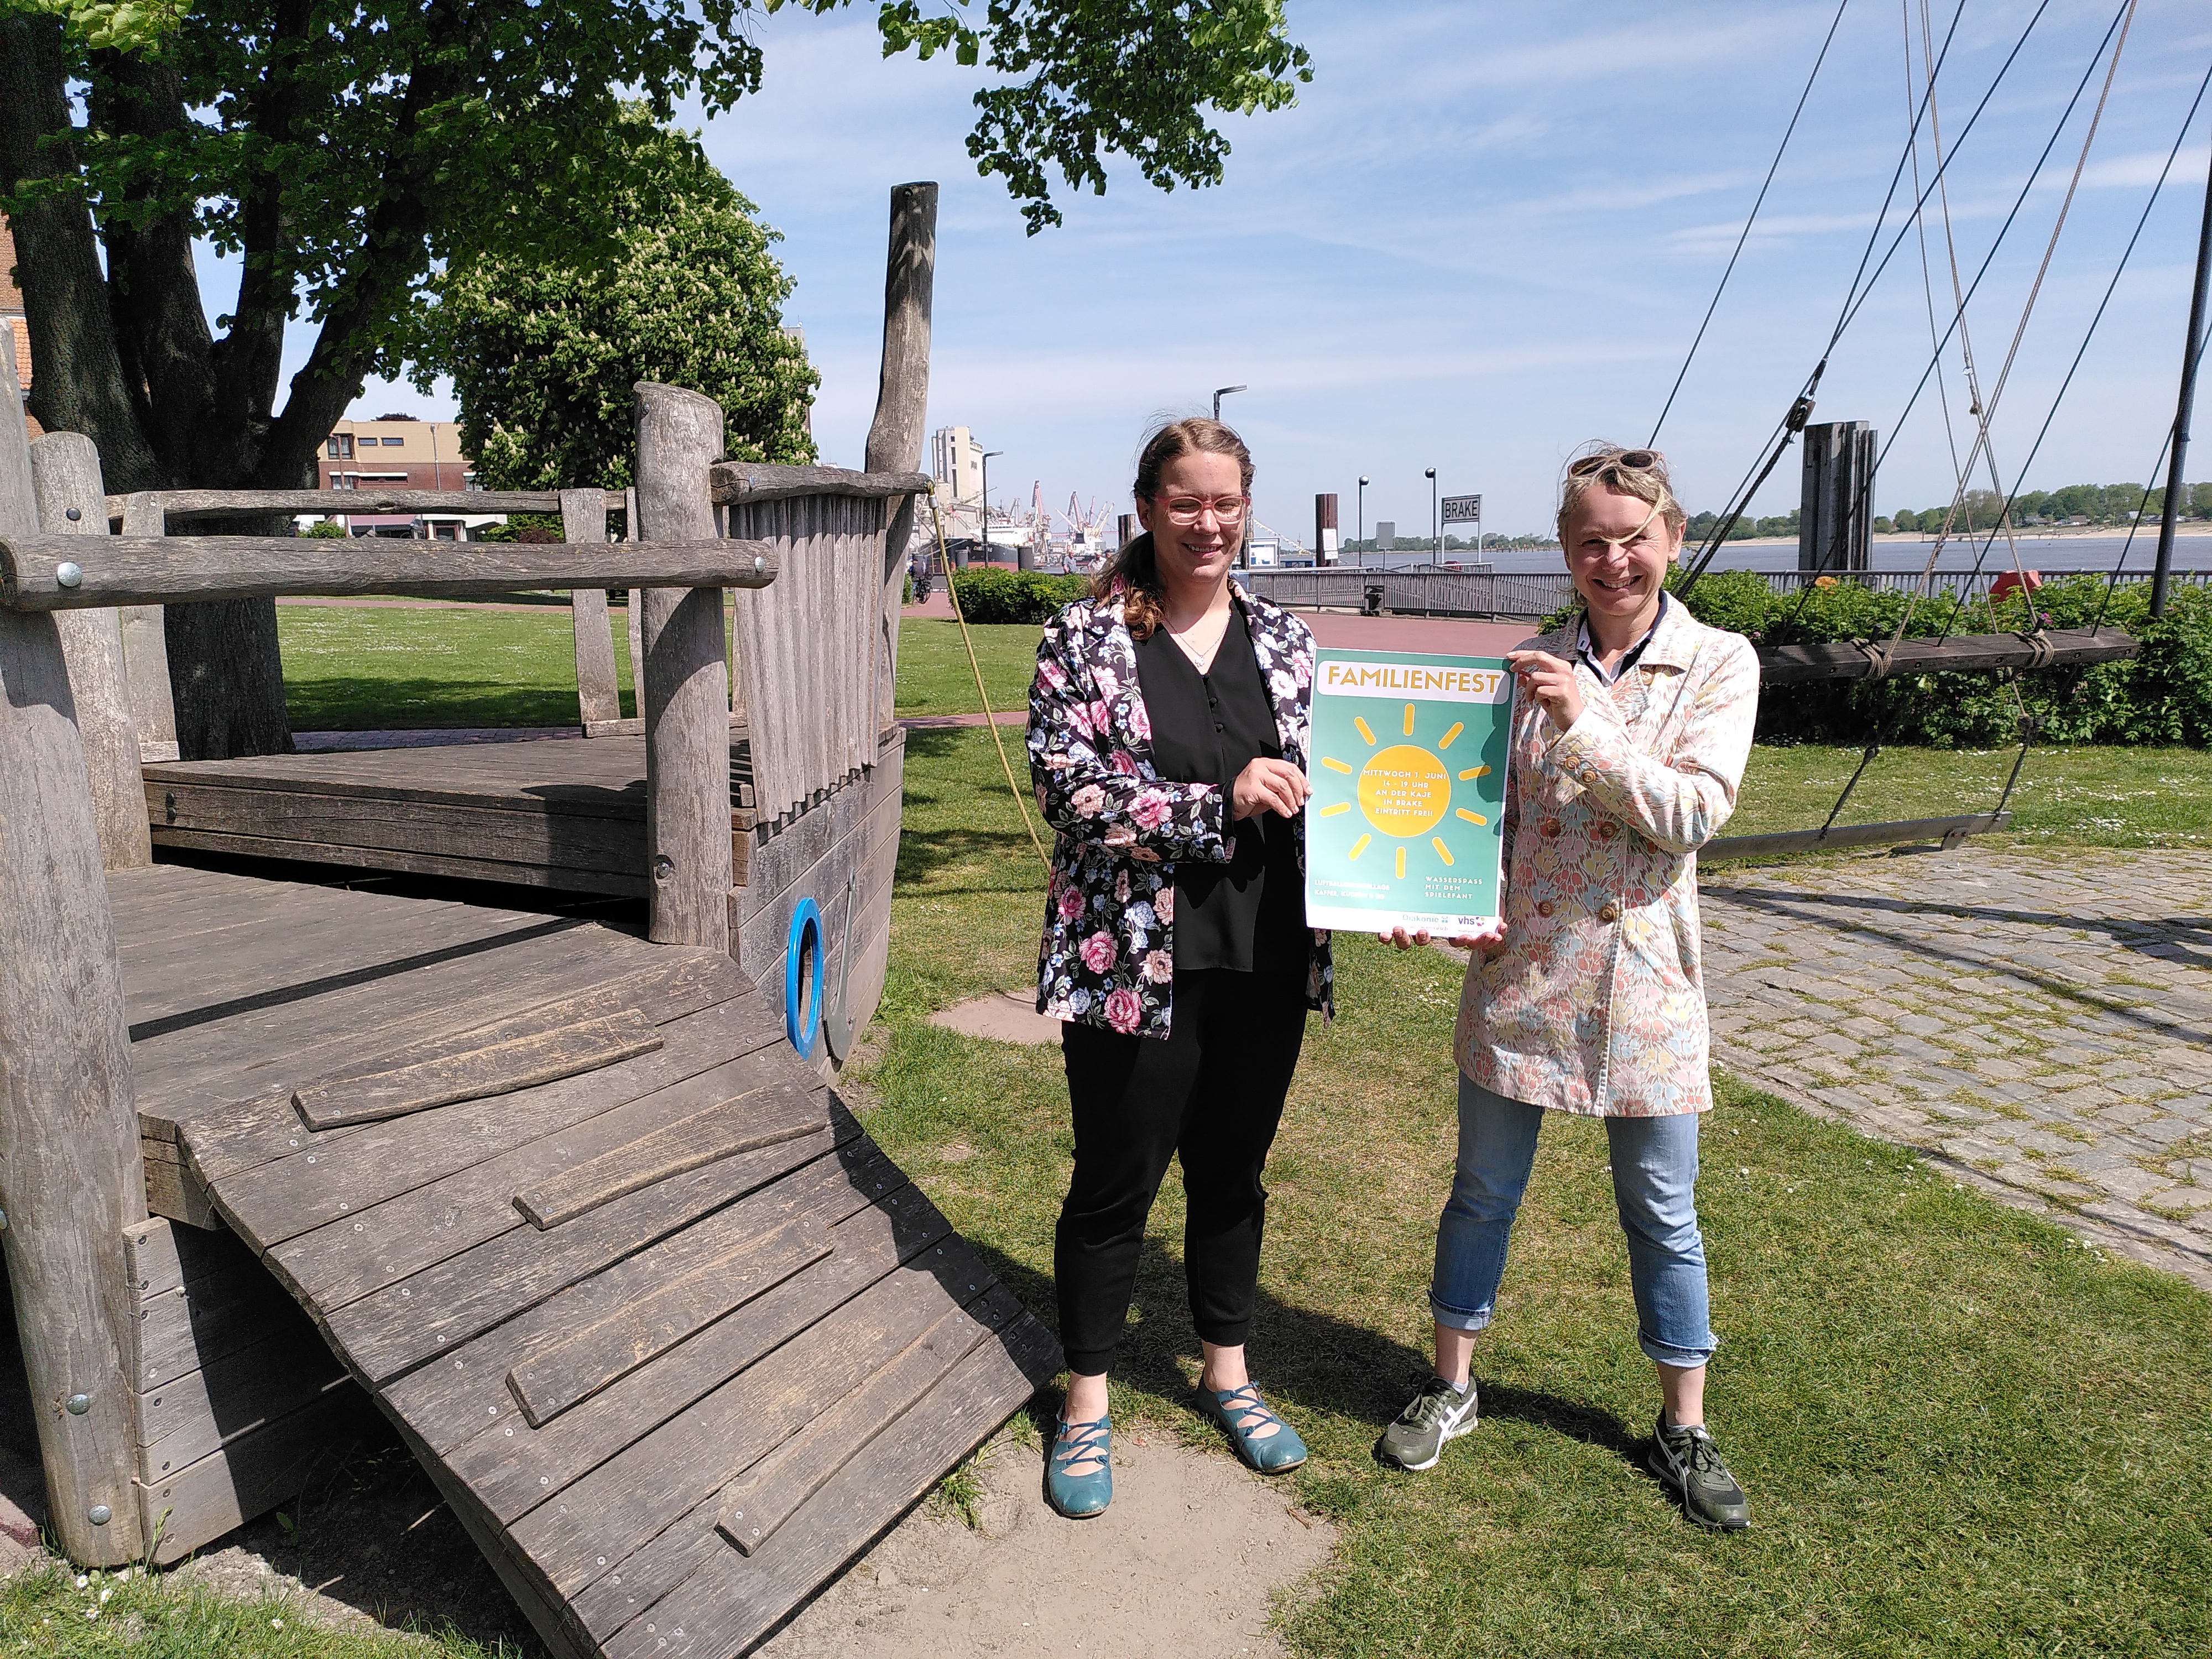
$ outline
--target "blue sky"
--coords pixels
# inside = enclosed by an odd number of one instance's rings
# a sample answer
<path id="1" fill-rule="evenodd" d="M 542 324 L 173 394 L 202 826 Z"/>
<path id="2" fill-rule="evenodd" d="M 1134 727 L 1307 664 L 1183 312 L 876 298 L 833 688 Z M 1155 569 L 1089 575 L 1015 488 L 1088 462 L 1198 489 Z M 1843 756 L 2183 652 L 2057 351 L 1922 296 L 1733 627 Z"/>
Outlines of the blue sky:
<path id="1" fill-rule="evenodd" d="M 1490 529 L 1514 533 L 1546 526 L 1561 459 L 1589 437 L 1647 438 L 1834 12 L 1834 0 L 1756 4 L 1291 3 L 1292 34 L 1313 52 L 1316 76 L 1292 110 L 1224 124 L 1234 148 L 1222 187 L 1163 195 L 1121 167 L 1106 197 L 1060 197 L 1066 225 L 1030 239 L 1000 182 L 977 178 L 963 149 L 975 71 L 879 58 L 872 9 L 760 20 L 768 75 L 762 94 L 703 126 L 708 151 L 786 238 L 780 252 L 798 283 L 789 308 L 823 375 L 815 428 L 827 459 L 857 465 L 874 398 L 888 187 L 907 179 L 942 182 L 930 424 L 967 423 L 994 449 L 993 495 L 1027 498 L 1034 478 L 1055 511 L 1075 492 L 1126 507 L 1131 460 L 1150 422 L 1206 408 L 1213 386 L 1249 383 L 1224 408 L 1255 450 L 1259 514 L 1284 531 L 1310 536 L 1315 491 L 1337 490 L 1350 534 L 1358 474 L 1370 474 L 1365 516 L 1426 532 L 1430 465 L 1446 490 L 1484 492 Z M 1909 119 L 1904 50 L 1920 0 L 1853 0 L 1755 231 L 1661 439 L 1690 507 L 1719 506 L 1820 353 L 1903 146 Z M 1993 422 L 1993 447 L 2008 483 L 2021 465 L 2212 54 L 2212 11 L 2197 0 L 2141 0 L 2089 162 Z M 2209 98 L 2027 484 L 2143 478 L 2170 422 L 2208 156 Z M 1949 167 L 1951 226 L 1970 281 L 2118 3 L 2051 0 L 2014 68 Z M 1832 356 L 1814 418 L 1872 420 L 1887 440 L 1932 349 L 1917 240 L 1911 235 Z M 1985 388 L 1995 383 L 2073 168 L 2103 72 L 2098 72 L 1967 315 Z M 1964 125 L 2035 9 L 2032 0 L 1968 0 L 1937 94 L 1947 144 Z M 1877 509 L 1948 500 L 1954 470 L 1931 389 L 1885 463 Z M 370 387 L 360 411 L 445 412 L 408 388 Z M 1951 310 L 1941 220 L 1929 224 L 1938 315 Z M 1795 461 L 1777 471 L 1759 510 L 1796 504 Z M 1970 438 L 1955 349 L 1947 369 L 1959 429 Z M 1956 0 L 1929 0 L 1939 39 Z"/>

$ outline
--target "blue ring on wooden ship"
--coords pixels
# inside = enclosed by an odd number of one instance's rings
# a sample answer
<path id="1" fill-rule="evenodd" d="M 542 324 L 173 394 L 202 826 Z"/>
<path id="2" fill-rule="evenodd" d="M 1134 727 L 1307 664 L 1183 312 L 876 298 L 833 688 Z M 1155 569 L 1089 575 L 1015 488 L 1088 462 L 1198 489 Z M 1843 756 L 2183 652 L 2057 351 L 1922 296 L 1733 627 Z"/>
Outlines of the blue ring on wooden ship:
<path id="1" fill-rule="evenodd" d="M 785 1014 L 787 1039 L 802 1059 L 811 1059 L 819 1038 L 823 986 L 823 937 L 818 908 L 811 896 L 800 898 L 793 915 L 787 943 Z M 802 962 L 811 961 L 804 999 L 801 984 Z M 806 947 L 810 934 L 812 944 L 811 953 Z M 802 1009 L 805 1018 L 802 1030 Z"/>

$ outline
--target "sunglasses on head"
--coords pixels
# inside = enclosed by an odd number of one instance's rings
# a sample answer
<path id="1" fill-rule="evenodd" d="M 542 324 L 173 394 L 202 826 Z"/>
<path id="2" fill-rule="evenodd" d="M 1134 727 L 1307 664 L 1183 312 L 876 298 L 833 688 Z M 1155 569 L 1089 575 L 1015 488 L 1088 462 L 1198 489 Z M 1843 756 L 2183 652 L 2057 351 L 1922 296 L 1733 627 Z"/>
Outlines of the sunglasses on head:
<path id="1" fill-rule="evenodd" d="M 1648 449 L 1612 451 L 1578 459 L 1570 463 L 1567 471 L 1569 477 L 1583 478 L 1609 466 L 1634 471 L 1648 470 L 1658 465 L 1662 459 L 1658 452 Z"/>

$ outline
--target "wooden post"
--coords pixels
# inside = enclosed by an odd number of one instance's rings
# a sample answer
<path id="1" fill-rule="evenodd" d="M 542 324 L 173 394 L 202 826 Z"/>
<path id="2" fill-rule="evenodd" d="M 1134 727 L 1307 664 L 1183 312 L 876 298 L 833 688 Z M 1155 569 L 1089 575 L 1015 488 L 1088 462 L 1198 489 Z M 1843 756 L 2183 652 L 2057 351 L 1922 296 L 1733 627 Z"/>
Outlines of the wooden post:
<path id="1" fill-rule="evenodd" d="M 1333 565 L 1337 562 L 1340 549 L 1339 501 L 1334 493 L 1317 493 L 1316 496 L 1316 531 L 1315 545 L 1316 567 Z"/>
<path id="2" fill-rule="evenodd" d="M 642 589 L 634 587 L 628 590 L 626 611 L 626 630 L 633 682 L 634 703 L 641 720 L 643 715 L 643 679 L 645 653 L 643 617 L 644 607 Z M 639 539 L 637 489 L 633 486 L 624 490 L 624 542 L 634 542 Z"/>
<path id="3" fill-rule="evenodd" d="M 144 867 L 153 863 L 149 821 L 126 667 L 121 613 L 105 608 L 70 612 L 57 617 L 89 777 L 95 821 L 105 867 L 109 870 Z M 30 447 L 33 483 L 41 526 L 47 534 L 107 538 L 110 530 L 97 449 L 89 437 L 74 432 L 44 434 Z"/>
<path id="4" fill-rule="evenodd" d="M 588 734 L 596 722 L 612 722 L 621 718 L 617 685 L 605 592 L 602 586 L 571 589 L 570 596 L 580 722 Z M 564 540 L 571 544 L 603 544 L 605 538 L 605 491 L 595 489 L 571 489 L 560 492 Z"/>
<path id="5" fill-rule="evenodd" d="M 167 653 L 165 606 L 128 606 L 121 611 L 125 655 L 142 763 L 175 761 L 180 757 Z M 121 532 L 126 537 L 161 537 L 167 534 L 166 514 L 158 497 L 151 491 L 134 493 L 125 500 Z"/>
<path id="6" fill-rule="evenodd" d="M 1876 434 L 1873 426 L 1862 421 L 1808 426 L 1804 430 L 1799 556 L 1802 571 L 1867 570 L 1870 566 L 1871 507 Z"/>
<path id="7" fill-rule="evenodd" d="M 928 392 L 938 186 L 933 181 L 898 185 L 891 191 L 884 329 L 878 400 L 866 449 L 864 465 L 868 471 L 914 471 L 920 468 Z M 882 623 L 883 659 L 877 725 L 886 730 L 895 722 L 895 689 L 889 665 L 895 665 L 907 550 L 917 522 L 918 498 L 906 495 L 891 510 L 884 549 Z"/>
<path id="8" fill-rule="evenodd" d="M 2149 615 L 2154 619 L 2163 617 L 2167 602 L 2175 526 L 2185 485 L 2183 481 L 2209 289 L 2212 285 L 2212 173 L 2208 173 L 2205 204 L 2202 221 L 2187 336 L 2185 340 L 2178 404 L 2170 450 L 2170 462 L 2154 567 Z"/>
<path id="9" fill-rule="evenodd" d="M 147 1216 L 122 981 L 85 763 L 59 634 L 52 617 L 0 611 L 0 1236 L 11 1279 L 20 1340 L 39 1432 L 54 1531 L 67 1554 L 85 1565 L 119 1565 L 144 1548 L 134 1474 L 137 1338 L 123 1231 Z M 38 526 L 33 479 L 11 355 L 0 356 L 0 536 L 33 533 Z"/>
<path id="10" fill-rule="evenodd" d="M 672 589 L 644 589 L 644 663 L 639 704 L 646 723 L 647 767 L 647 847 L 651 886 L 650 936 L 653 941 L 730 950 L 729 896 L 734 882 L 729 800 L 729 709 L 720 587 Z M 641 381 L 635 391 L 637 532 L 641 541 L 696 541 L 715 532 L 707 468 L 724 454 L 724 416 L 715 401 L 695 392 Z"/>

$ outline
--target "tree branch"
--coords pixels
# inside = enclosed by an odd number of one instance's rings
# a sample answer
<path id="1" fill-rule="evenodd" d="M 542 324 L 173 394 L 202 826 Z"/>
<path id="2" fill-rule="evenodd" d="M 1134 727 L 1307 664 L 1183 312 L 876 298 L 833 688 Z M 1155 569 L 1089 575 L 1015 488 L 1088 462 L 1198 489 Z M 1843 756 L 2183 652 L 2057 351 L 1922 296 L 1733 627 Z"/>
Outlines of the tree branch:
<path id="1" fill-rule="evenodd" d="M 24 294 L 35 373 L 28 408 L 49 429 L 82 431 L 98 445 L 106 481 L 120 493 L 168 483 L 139 422 L 139 412 L 126 389 L 89 212 L 82 197 L 67 100 L 61 21 L 57 18 L 0 12 L 0 189 L 16 199 L 11 222 L 19 257 L 16 279 Z"/>

